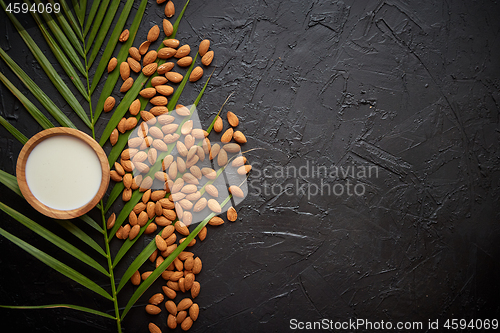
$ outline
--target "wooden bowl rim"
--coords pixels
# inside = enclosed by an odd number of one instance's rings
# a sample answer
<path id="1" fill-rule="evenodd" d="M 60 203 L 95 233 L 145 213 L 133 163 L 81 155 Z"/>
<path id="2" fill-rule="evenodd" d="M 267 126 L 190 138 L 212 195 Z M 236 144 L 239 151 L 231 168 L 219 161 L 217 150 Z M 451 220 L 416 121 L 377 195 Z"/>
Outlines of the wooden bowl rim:
<path id="1" fill-rule="evenodd" d="M 17 159 L 16 171 L 16 175 L 19 187 L 25 199 L 39 212 L 47 216 L 58 219 L 68 219 L 75 218 L 84 214 L 91 210 L 101 200 L 109 185 L 110 171 L 107 155 L 99 144 L 91 137 L 87 134 L 81 131 L 75 129 L 63 127 L 56 127 L 44 130 L 32 136 L 23 147 Z M 92 200 L 83 206 L 72 210 L 60 210 L 49 207 L 39 201 L 32 193 L 27 183 L 25 172 L 26 163 L 31 152 L 40 142 L 51 137 L 61 135 L 68 135 L 79 139 L 88 144 L 96 154 L 99 160 L 101 166 L 102 174 L 101 184 L 96 194 Z"/>

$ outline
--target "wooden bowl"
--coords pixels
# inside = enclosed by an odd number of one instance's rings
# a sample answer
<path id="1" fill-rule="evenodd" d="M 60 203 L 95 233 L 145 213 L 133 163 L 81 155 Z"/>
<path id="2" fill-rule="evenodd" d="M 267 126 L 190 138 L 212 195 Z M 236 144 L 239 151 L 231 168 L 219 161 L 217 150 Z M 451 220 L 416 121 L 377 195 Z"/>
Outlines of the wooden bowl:
<path id="1" fill-rule="evenodd" d="M 16 171 L 18 184 L 22 193 L 25 198 L 36 210 L 45 215 L 58 219 L 71 219 L 83 215 L 94 207 L 100 201 L 107 189 L 109 182 L 110 174 L 110 170 L 107 157 L 100 145 L 91 137 L 85 133 L 75 129 L 63 127 L 57 127 L 44 130 L 36 134 L 25 144 L 20 153 L 17 162 Z M 26 177 L 26 166 L 29 157 L 35 147 L 47 139 L 56 136 L 69 136 L 75 138 L 88 145 L 97 157 L 102 171 L 100 185 L 95 196 L 86 203 L 77 208 L 65 210 L 62 208 L 53 208 L 40 201 L 32 192 L 28 184 Z M 86 170 L 77 170 L 72 171 L 75 177 L 79 177 Z M 97 164 L 94 164 L 94 174 L 98 174 Z M 83 146 L 83 151 L 88 154 L 92 152 Z M 57 182 L 53 187 L 62 186 L 63 182 Z M 93 185 L 97 188 L 97 182 Z M 69 140 L 71 143 L 77 141 Z M 90 190 L 91 195 L 94 190 Z M 69 190 L 69 184 L 66 189 Z M 78 196 L 77 191 L 75 195 Z"/>

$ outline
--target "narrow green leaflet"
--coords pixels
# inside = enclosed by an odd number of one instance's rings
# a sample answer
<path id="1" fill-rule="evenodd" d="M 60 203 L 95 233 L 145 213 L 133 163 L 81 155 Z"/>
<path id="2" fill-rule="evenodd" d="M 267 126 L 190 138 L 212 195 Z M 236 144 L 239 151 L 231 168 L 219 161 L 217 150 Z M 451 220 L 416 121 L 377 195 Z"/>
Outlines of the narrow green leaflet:
<path id="1" fill-rule="evenodd" d="M 89 128 L 91 127 L 90 121 L 81 105 L 73 94 L 50 63 L 44 54 L 16 18 L 12 14 L 7 12 L 7 15 L 14 25 L 22 38 L 50 79 L 64 98 L 72 108 L 80 117 Z M 5 10 L 6 7 L 4 1 L 0 0 L 3 9 Z"/>
<path id="2" fill-rule="evenodd" d="M 90 10 L 89 14 L 86 21 L 84 32 L 83 31 L 84 36 L 86 36 L 92 24 L 98 9 L 101 2 L 100 0 L 95 0 L 97 1 L 93 1 L 92 6 Z"/>
<path id="3" fill-rule="evenodd" d="M 6 205 L 0 202 L 0 209 L 12 217 L 25 226 L 30 229 L 56 246 L 63 250 L 77 259 L 83 262 L 107 276 L 109 276 L 109 274 L 102 266 L 89 256 L 68 242 L 40 225 L 32 220 Z"/>
<path id="4" fill-rule="evenodd" d="M 79 5 L 80 7 L 78 13 L 78 17 L 82 27 L 84 23 L 87 6 L 87 0 L 81 0 Z"/>
<path id="5" fill-rule="evenodd" d="M 101 226 L 90 217 L 86 214 L 79 217 L 79 219 L 80 219 L 98 231 L 102 233 L 104 233 L 104 231 Z"/>
<path id="6" fill-rule="evenodd" d="M 0 124 L 6 128 L 14 137 L 24 145 L 28 140 L 29 139 L 25 136 L 18 130 L 12 125 L 4 118 L 1 115 L 0 117 Z"/>
<path id="7" fill-rule="evenodd" d="M 75 270 L 35 247 L 13 235 L 0 227 L 0 234 L 24 250 L 50 267 L 85 287 L 108 299 L 112 301 L 113 299 L 106 291 L 94 282 Z"/>
<path id="8" fill-rule="evenodd" d="M 66 220 L 62 221 L 60 220 L 56 220 L 56 222 L 86 244 L 95 250 L 100 254 L 105 257 L 107 257 L 107 256 L 103 249 L 89 236 L 74 224 L 71 222 Z"/>
<path id="9" fill-rule="evenodd" d="M 19 188 L 16 177 L 2 170 L 0 170 L 0 182 L 6 186 L 11 190 L 20 196 L 22 196 L 22 194 Z"/>
<path id="10" fill-rule="evenodd" d="M 129 29 L 129 38 L 121 47 L 117 57 L 119 63 L 124 62 L 128 54 L 128 50 L 132 45 L 141 22 L 147 4 L 147 0 L 142 0 L 142 1 L 135 15 L 133 22 Z M 112 44 L 108 42 L 92 80 L 90 91 L 92 95 L 103 74 L 106 71 L 108 63 L 116 47 L 116 42 Z M 110 95 L 118 79 L 119 71 L 109 74 L 104 87 L 101 92 L 101 96 L 97 105 L 94 120 L 94 125 L 102 112 L 105 98 Z"/>
<path id="11" fill-rule="evenodd" d="M 115 224 L 111 230 L 109 236 L 109 240 L 110 240 L 115 236 L 116 232 L 128 216 L 132 210 L 134 206 L 138 203 L 142 196 L 142 192 L 141 194 L 138 190 L 133 192 L 133 194 L 130 200 L 126 203 L 121 211 L 116 218 Z"/>
<path id="12" fill-rule="evenodd" d="M 77 37 L 77 35 L 68 22 L 62 12 L 60 12 L 57 14 L 54 13 L 60 25 L 66 36 L 77 52 L 79 53 L 81 57 L 84 57 L 84 54 L 82 46 L 79 41 L 83 41 L 83 39 L 80 32 Z M 49 0 L 50 3 L 54 6 L 55 2 L 53 0 Z"/>
<path id="13" fill-rule="evenodd" d="M 86 312 L 104 317 L 115 320 L 116 318 L 110 315 L 100 311 L 80 306 L 76 305 L 68 304 L 51 304 L 49 305 L 27 306 L 14 306 L 0 305 L 0 308 L 17 309 L 46 309 L 61 308 L 65 308 Z"/>
<path id="14" fill-rule="evenodd" d="M 110 208 L 113 203 L 121 194 L 125 187 L 124 188 L 123 182 L 121 182 L 115 184 L 109 196 L 104 209 L 105 214 Z"/>
<path id="15" fill-rule="evenodd" d="M 86 55 L 89 51 L 92 45 L 96 35 L 99 30 L 99 29 L 104 18 L 105 14 L 110 2 L 110 0 L 104 0 L 99 8 L 99 9 L 93 23 L 92 28 L 85 45 L 86 45 L 85 51 Z"/>
<path id="16" fill-rule="evenodd" d="M 55 38 L 58 42 L 61 48 L 63 49 L 67 56 L 79 71 L 84 75 L 86 74 L 84 67 L 75 50 L 71 43 L 61 29 L 58 24 L 54 21 L 52 17 L 44 11 L 42 11 L 41 14 L 45 21 L 44 25 L 39 19 L 36 19 L 39 26 L 41 29 L 41 26 L 48 26 L 50 30 L 53 34 Z M 34 0 L 37 5 L 41 4 L 40 0 Z M 27 0 L 25 1 L 30 5 L 32 4 Z M 31 13 L 33 14 L 40 15 L 33 12 Z"/>
<path id="17" fill-rule="evenodd" d="M 150 219 L 143 227 L 141 227 L 139 234 L 132 240 L 131 240 L 127 238 L 123 243 L 120 249 L 116 255 L 113 262 L 113 268 L 117 267 L 116 266 L 123 257 L 133 245 L 140 237 L 145 231 L 146 229 L 153 220 L 154 219 Z"/>
<path id="18" fill-rule="evenodd" d="M 80 40 L 84 41 L 83 40 L 83 38 L 79 24 L 73 15 L 72 11 L 71 10 L 65 0 L 61 0 L 60 2 L 64 13 L 66 17 L 67 17 L 72 28 L 75 33 L 80 36 Z"/>
<path id="19" fill-rule="evenodd" d="M 0 80 L 13 94 L 23 105 L 26 109 L 33 117 L 42 127 L 42 128 L 46 129 L 54 127 L 54 126 L 40 110 L 25 96 L 0 72 Z"/>
<path id="20" fill-rule="evenodd" d="M 128 302 L 124 309 L 121 316 L 122 321 L 126 315 L 131 308 L 140 297 L 154 282 L 166 269 L 174 260 L 187 246 L 198 234 L 201 230 L 216 213 L 211 213 L 208 217 L 203 220 L 186 238 L 182 243 L 178 245 L 176 249 L 165 259 L 163 263 L 159 265 L 147 279 L 140 284 Z M 227 204 L 231 198 L 231 194 L 221 204 L 222 207 Z"/>

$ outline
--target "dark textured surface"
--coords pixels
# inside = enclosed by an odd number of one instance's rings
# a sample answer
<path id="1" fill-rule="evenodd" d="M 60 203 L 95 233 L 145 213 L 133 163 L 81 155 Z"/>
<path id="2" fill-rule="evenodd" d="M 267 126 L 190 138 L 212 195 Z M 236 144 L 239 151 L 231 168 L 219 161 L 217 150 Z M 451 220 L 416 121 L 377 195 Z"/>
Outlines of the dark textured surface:
<path id="1" fill-rule="evenodd" d="M 249 160 L 256 163 L 250 179 L 253 189 L 250 196 L 238 207 L 238 222 L 209 230 L 207 240 L 192 249 L 203 261 L 203 272 L 196 278 L 201 282 L 200 315 L 191 332 L 289 332 L 289 320 L 310 321 L 326 318 L 341 322 L 356 317 L 377 321 L 419 321 L 500 317 L 499 212 L 500 159 L 499 96 L 500 81 L 499 4 L 491 1 L 343 1 L 191 1 L 177 36 L 182 42 L 197 45 L 202 38 L 210 38 L 217 68 L 199 107 L 201 120 L 207 127 L 228 94 L 235 92 L 226 108 L 240 116 L 241 128 L 249 139 L 246 148 L 264 148 L 249 153 Z M 111 303 L 80 288 L 18 249 L 4 238 L 0 238 L 0 304 L 29 304 L 74 303 L 112 313 Z M 110 332 L 116 330 L 113 321 L 68 310 L 0 310 L 1 323 L 20 332 Z M 378 166 L 378 177 L 349 179 L 366 187 L 364 196 L 309 195 L 295 192 L 297 185 L 322 183 L 320 178 L 275 174 L 280 166 Z M 2 84 L 0 113 L 29 137 L 41 130 Z M 0 44 L 43 86 L 42 72 L 7 22 L 0 21 L 7 34 Z M 125 332 L 143 332 L 151 319 L 166 330 L 164 314 L 152 319 L 143 310 L 149 296 L 160 291 L 159 282 L 148 291 L 124 321 Z M 1 169 L 12 173 L 21 147 L 2 127 L 0 131 Z M 1 213 L 1 226 L 52 253 L 59 252 Z M 39 215 L 2 185 L 0 200 L 39 220 Z M 145 36 L 150 26 L 163 18 L 162 8 L 151 2 L 138 36 Z M 188 87 L 179 102 L 187 105 L 194 100 L 202 82 Z M 77 269 L 89 271 L 66 256 L 57 256 Z M 4 63 L 0 61 L 1 72 L 20 84 Z M 105 288 L 109 288 L 109 280 L 88 272 Z M 329 184 L 345 184 L 345 179 L 325 178 Z M 289 184 L 293 187 L 289 192 L 277 191 Z M 130 296 L 133 287 L 127 287 L 121 292 Z"/>

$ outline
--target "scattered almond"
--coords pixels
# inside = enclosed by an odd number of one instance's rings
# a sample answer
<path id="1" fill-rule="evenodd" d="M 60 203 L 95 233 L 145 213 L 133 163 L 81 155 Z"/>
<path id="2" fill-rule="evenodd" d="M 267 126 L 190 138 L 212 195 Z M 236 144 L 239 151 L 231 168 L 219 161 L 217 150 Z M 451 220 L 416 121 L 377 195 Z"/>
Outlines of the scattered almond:
<path id="1" fill-rule="evenodd" d="M 154 25 L 149 31 L 147 35 L 147 41 L 151 43 L 151 42 L 155 42 L 158 38 L 160 33 L 160 29 L 159 29 L 158 25 Z"/>
<path id="2" fill-rule="evenodd" d="M 175 39 L 167 39 L 163 41 L 163 44 L 167 47 L 174 48 L 174 49 L 178 47 L 180 44 L 179 40 Z M 167 21 L 168 23 L 168 20 Z"/>
<path id="3" fill-rule="evenodd" d="M 234 185 L 229 187 L 229 192 L 234 196 L 238 198 L 244 198 L 244 194 L 240 187 Z"/>
<path id="4" fill-rule="evenodd" d="M 229 123 L 232 127 L 235 127 L 239 125 L 239 120 L 238 118 L 233 112 L 229 111 L 227 113 L 227 119 Z"/>
<path id="5" fill-rule="evenodd" d="M 129 55 L 134 59 L 137 61 L 140 61 L 141 59 L 141 54 L 139 50 L 135 47 L 131 47 L 130 49 L 129 47 Z"/>
<path id="6" fill-rule="evenodd" d="M 165 73 L 165 77 L 170 81 L 174 83 L 178 83 L 182 81 L 183 77 L 181 74 L 174 72 L 170 72 L 172 71 Z"/>
<path id="7" fill-rule="evenodd" d="M 207 39 L 206 39 L 202 41 L 199 46 L 199 50 L 198 52 L 202 58 L 208 51 L 210 46 L 210 41 Z"/>
<path id="8" fill-rule="evenodd" d="M 142 55 L 146 54 L 148 51 L 150 44 L 150 42 L 149 41 L 145 41 L 142 43 L 141 44 L 139 48 L 139 54 Z M 139 58 L 138 62 L 140 60 Z"/>
<path id="9" fill-rule="evenodd" d="M 146 76 L 150 76 L 154 74 L 156 72 L 158 65 L 157 63 L 152 63 L 148 65 L 144 67 L 143 66 L 142 73 Z"/>
<path id="10" fill-rule="evenodd" d="M 146 312 L 151 315 L 156 315 L 160 313 L 161 311 L 162 310 L 158 307 L 154 305 L 150 304 L 148 304 L 145 309 L 146 309 Z"/>
<path id="11" fill-rule="evenodd" d="M 110 96 L 105 100 L 104 105 L 104 112 L 108 112 L 112 110 L 114 108 L 115 104 L 115 98 L 111 96 Z"/>
<path id="12" fill-rule="evenodd" d="M 247 142 L 247 140 L 244 134 L 240 131 L 235 131 L 233 135 L 234 140 L 238 143 L 242 144 Z"/>
<path id="13" fill-rule="evenodd" d="M 203 65 L 208 66 L 212 63 L 214 56 L 214 51 L 209 51 L 202 57 L 201 61 Z"/>
<path id="14" fill-rule="evenodd" d="M 177 65 L 181 67 L 186 67 L 190 66 L 193 60 L 192 57 L 188 56 L 184 56 L 186 57 L 181 58 L 177 61 Z"/>
<path id="15" fill-rule="evenodd" d="M 175 15 L 175 7 L 172 1 L 168 1 L 165 7 L 164 14 L 165 12 L 165 16 L 169 18 Z"/>
<path id="16" fill-rule="evenodd" d="M 119 137 L 119 133 L 117 129 L 115 128 L 112 132 L 110 136 L 110 143 L 114 146 L 117 142 Z"/>
<path id="17" fill-rule="evenodd" d="M 173 68 L 175 64 L 172 62 L 167 62 L 159 66 L 157 70 L 158 74 L 163 75 L 168 72 Z M 165 82 L 167 82 L 166 80 Z"/>
<path id="18" fill-rule="evenodd" d="M 180 58 L 178 59 L 188 56 L 191 50 L 189 45 L 187 44 L 184 45 L 177 49 L 176 54 L 173 56 L 176 58 Z"/>
<path id="19" fill-rule="evenodd" d="M 129 36 L 129 34 L 130 34 L 128 29 L 126 29 L 120 34 L 119 39 L 120 42 L 124 42 L 128 40 Z"/>
<path id="20" fill-rule="evenodd" d="M 154 50 L 150 50 L 144 57 L 143 62 L 143 66 L 146 66 L 156 61 L 157 57 L 157 52 Z"/>
<path id="21" fill-rule="evenodd" d="M 134 82 L 134 79 L 131 77 L 130 77 L 124 81 L 119 91 L 123 93 L 128 91 L 132 86 Z"/>
<path id="22" fill-rule="evenodd" d="M 114 57 L 112 58 L 111 58 L 108 64 L 107 71 L 108 69 L 108 73 L 112 72 L 115 69 L 117 65 L 117 59 L 118 58 Z"/>
<path id="23" fill-rule="evenodd" d="M 214 125 L 213 129 L 218 133 L 220 133 L 223 129 L 223 124 L 222 117 L 221 119 L 218 115 L 217 118 L 214 124 Z"/>
<path id="24" fill-rule="evenodd" d="M 130 77 L 130 67 L 128 63 L 126 62 L 122 62 L 120 65 L 120 75 L 122 79 L 124 81 Z"/>

